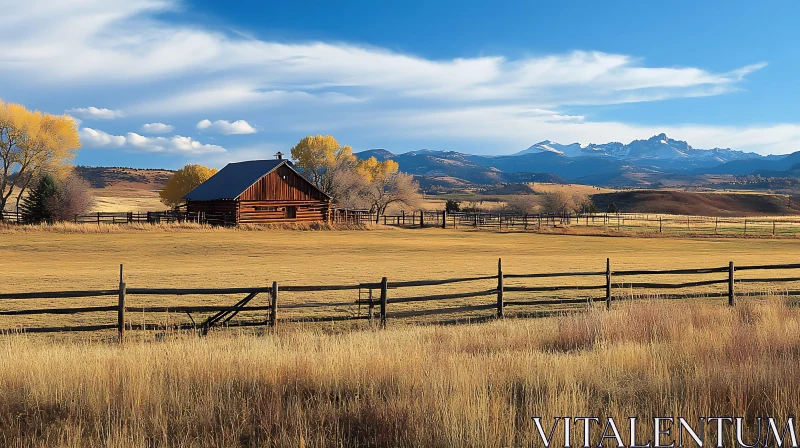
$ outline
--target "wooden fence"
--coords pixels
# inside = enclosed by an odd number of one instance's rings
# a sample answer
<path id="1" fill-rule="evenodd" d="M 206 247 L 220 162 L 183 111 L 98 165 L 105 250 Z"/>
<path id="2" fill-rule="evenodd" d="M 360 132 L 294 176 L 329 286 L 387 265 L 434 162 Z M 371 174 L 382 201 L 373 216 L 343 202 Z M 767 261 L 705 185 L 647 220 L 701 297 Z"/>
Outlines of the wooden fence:
<path id="1" fill-rule="evenodd" d="M 648 297 L 655 295 L 662 298 L 725 297 L 729 306 L 734 306 L 737 296 L 762 294 L 758 292 L 736 292 L 737 284 L 762 283 L 786 285 L 781 291 L 788 296 L 800 295 L 800 290 L 790 290 L 787 285 L 800 281 L 800 276 L 734 278 L 737 272 L 782 270 L 789 271 L 800 269 L 800 264 L 751 265 L 735 267 L 732 261 L 726 266 L 703 268 L 654 270 L 612 270 L 611 261 L 607 259 L 604 268 L 596 271 L 517 274 L 504 273 L 501 260 L 498 260 L 497 274 L 434 280 L 390 281 L 384 276 L 379 282 L 335 285 L 280 285 L 276 281 L 266 286 L 234 288 L 129 288 L 125 283 L 121 265 L 118 287 L 104 290 L 86 290 L 6 293 L 0 295 L 0 316 L 69 315 L 92 313 L 116 313 L 116 322 L 88 325 L 68 325 L 52 327 L 27 327 L 7 328 L 4 332 L 44 333 L 74 331 L 116 330 L 122 341 L 127 330 L 192 330 L 205 334 L 213 327 L 267 326 L 274 328 L 281 322 L 336 322 L 366 320 L 385 328 L 387 320 L 424 316 L 463 315 L 472 318 L 504 317 L 508 310 L 535 310 L 539 313 L 549 308 L 563 310 L 565 306 L 584 307 L 599 302 L 609 309 L 615 300 L 629 300 L 636 297 L 633 291 L 645 291 Z M 133 296 L 190 296 L 245 295 L 231 305 L 205 305 L 132 306 L 127 300 Z M 102 305 L 53 308 L 15 309 L 1 306 L 10 302 L 47 299 L 63 300 L 89 297 L 113 297 L 112 301 Z M 281 305 L 279 293 L 311 293 L 324 291 L 358 291 L 357 299 L 337 302 L 305 300 Z M 134 323 L 125 313 L 186 313 L 192 322 L 176 324 Z M 321 314 L 280 317 L 283 312 L 303 312 L 313 309 L 329 309 L 339 307 L 358 307 L 358 314 Z M 709 279 L 673 283 L 627 280 L 638 277 L 663 276 L 713 276 Z M 434 294 L 416 291 L 433 286 L 453 286 L 490 282 L 484 287 L 465 287 L 461 290 Z M 539 279 L 580 279 L 556 285 L 535 284 Z M 256 317 L 248 320 L 233 320 L 239 313 L 260 312 Z M 269 297 L 262 305 L 254 304 L 259 293 Z M 206 318 L 196 321 L 191 313 L 200 313 Z M 434 303 L 437 308 L 422 308 L 423 303 Z M 556 297 L 561 292 L 569 292 L 573 297 Z M 722 290 L 707 290 L 717 285 L 725 285 Z M 525 283 L 516 285 L 505 284 L 508 280 Z M 469 303 L 452 303 L 464 299 L 470 299 Z M 403 290 L 412 290 L 411 294 L 399 294 Z M 366 314 L 361 313 L 361 306 L 366 307 Z"/>
<path id="2" fill-rule="evenodd" d="M 608 230 L 670 234 L 749 235 L 800 235 L 800 216 L 726 217 L 690 216 L 629 213 L 540 214 L 488 213 L 448 213 L 444 211 L 424 210 L 377 216 L 367 210 L 331 209 L 330 220 L 334 223 L 373 223 L 401 227 L 433 227 L 463 229 L 486 229 L 524 231 L 533 231 L 557 227 L 590 228 Z M 219 213 L 215 214 L 168 210 L 137 213 L 133 212 L 98 212 L 75 216 L 72 221 L 76 223 L 127 224 L 191 222 L 216 225 L 234 225 L 236 220 L 232 214 Z M 3 222 L 13 224 L 24 223 L 18 213 L 3 212 Z"/>
<path id="3" fill-rule="evenodd" d="M 726 217 L 694 216 L 655 214 L 627 213 L 530 214 L 502 213 L 452 213 L 428 210 L 378 216 L 364 212 L 356 218 L 361 222 L 379 223 L 388 226 L 411 227 L 439 227 L 446 228 L 532 231 L 557 227 L 591 228 L 608 230 L 670 234 L 690 233 L 695 234 L 740 235 L 793 235 L 800 234 L 800 216 Z"/>
<path id="4" fill-rule="evenodd" d="M 75 215 L 70 221 L 76 223 L 101 224 L 151 224 L 184 222 L 209 223 L 220 225 L 225 225 L 234 223 L 232 215 L 221 213 L 190 212 L 168 210 L 164 211 L 134 212 L 97 212 L 81 215 Z M 3 222 L 10 224 L 24 224 L 24 218 L 17 212 L 3 212 Z"/>

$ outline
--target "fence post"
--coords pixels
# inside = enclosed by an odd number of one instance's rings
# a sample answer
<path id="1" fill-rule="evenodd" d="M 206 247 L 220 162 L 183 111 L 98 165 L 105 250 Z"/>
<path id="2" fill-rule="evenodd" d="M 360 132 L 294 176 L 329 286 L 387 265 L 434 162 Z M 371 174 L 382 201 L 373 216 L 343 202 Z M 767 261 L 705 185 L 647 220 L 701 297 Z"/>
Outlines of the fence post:
<path id="1" fill-rule="evenodd" d="M 659 233 L 663 233 L 663 217 L 659 216 Z"/>
<path id="2" fill-rule="evenodd" d="M 504 318 L 504 300 L 503 296 L 504 292 L 503 281 L 502 260 L 500 257 L 498 260 L 497 289 L 497 318 Z"/>
<path id="3" fill-rule="evenodd" d="M 744 233 L 746 236 L 747 230 L 747 219 L 745 219 L 744 222 Z"/>
<path id="4" fill-rule="evenodd" d="M 369 317 L 368 319 L 370 327 L 372 327 L 374 318 L 374 309 L 373 296 L 373 292 L 372 288 L 369 289 L 368 302 L 368 309 Z"/>
<path id="5" fill-rule="evenodd" d="M 420 228 L 423 228 L 424 226 L 424 210 L 421 210 L 420 213 Z"/>
<path id="6" fill-rule="evenodd" d="M 734 306 L 735 302 L 734 275 L 735 270 L 733 261 L 729 261 L 728 284 L 728 306 Z"/>
<path id="7" fill-rule="evenodd" d="M 276 281 L 273 281 L 272 286 L 270 293 L 271 297 L 270 306 L 270 317 L 269 315 L 270 325 L 274 330 L 276 329 L 277 321 L 277 314 L 278 292 L 278 285 Z"/>
<path id="8" fill-rule="evenodd" d="M 447 211 L 445 210 L 443 210 L 442 213 L 442 229 L 446 229 L 446 215 Z"/>
<path id="9" fill-rule="evenodd" d="M 775 220 L 773 220 L 772 225 L 772 236 L 775 236 Z"/>
<path id="10" fill-rule="evenodd" d="M 120 264 L 119 294 L 118 303 L 118 334 L 120 343 L 124 343 L 125 335 L 125 307 L 126 285 L 123 280 L 123 265 Z"/>
<path id="11" fill-rule="evenodd" d="M 611 275 L 610 262 L 610 258 L 607 258 L 606 269 L 606 309 L 610 311 L 611 305 Z"/>
<path id="12" fill-rule="evenodd" d="M 380 309 L 380 320 L 381 328 L 386 328 L 386 313 L 388 293 L 387 278 L 383 277 L 381 281 Z"/>
<path id="13" fill-rule="evenodd" d="M 715 222 L 715 234 L 719 233 L 718 232 L 718 225 L 719 219 L 720 218 L 716 217 Z"/>

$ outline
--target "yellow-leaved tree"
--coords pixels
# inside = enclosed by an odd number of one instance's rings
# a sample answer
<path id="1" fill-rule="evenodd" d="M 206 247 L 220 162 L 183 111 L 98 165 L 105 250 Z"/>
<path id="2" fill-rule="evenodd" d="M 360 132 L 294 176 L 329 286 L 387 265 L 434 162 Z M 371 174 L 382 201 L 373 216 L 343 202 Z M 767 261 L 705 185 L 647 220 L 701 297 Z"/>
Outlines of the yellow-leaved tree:
<path id="1" fill-rule="evenodd" d="M 334 137 L 318 135 L 305 137 L 291 149 L 291 156 L 295 161 L 295 165 L 301 169 L 308 179 L 324 192 L 335 200 L 336 192 L 337 176 L 340 171 L 346 171 L 353 168 L 356 162 L 351 146 L 341 146 Z"/>
<path id="2" fill-rule="evenodd" d="M 356 166 L 355 171 L 364 179 L 363 196 L 370 207 L 370 211 L 376 214 L 376 224 L 381 215 L 385 213 L 388 206 L 395 203 L 403 204 L 408 207 L 415 207 L 423 200 L 419 192 L 419 186 L 410 174 L 399 172 L 399 165 L 393 160 L 378 161 L 374 156 L 368 159 L 359 161 Z"/>
<path id="3" fill-rule="evenodd" d="M 18 205 L 23 194 L 31 185 L 33 181 L 46 173 L 58 176 L 68 173 L 72 161 L 81 145 L 75 121 L 68 115 L 53 115 L 27 109 L 22 105 L 0 101 L 0 211 L 5 210 L 10 198 L 15 195 Z"/>
<path id="4" fill-rule="evenodd" d="M 215 168 L 210 168 L 197 164 L 188 164 L 174 173 L 167 182 L 165 187 L 159 194 L 162 202 L 171 207 L 175 207 L 181 204 L 185 195 L 215 174 L 218 170 Z"/>

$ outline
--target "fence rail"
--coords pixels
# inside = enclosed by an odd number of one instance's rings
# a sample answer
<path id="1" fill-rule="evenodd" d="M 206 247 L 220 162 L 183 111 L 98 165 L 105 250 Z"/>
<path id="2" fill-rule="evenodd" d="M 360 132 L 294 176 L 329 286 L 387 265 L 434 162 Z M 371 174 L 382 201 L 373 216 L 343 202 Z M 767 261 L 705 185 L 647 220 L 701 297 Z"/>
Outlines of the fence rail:
<path id="1" fill-rule="evenodd" d="M 604 271 L 589 271 L 505 274 L 499 259 L 496 274 L 444 279 L 390 282 L 385 276 L 378 282 L 336 285 L 280 285 L 275 281 L 269 286 L 222 288 L 127 288 L 121 264 L 119 286 L 113 289 L 37 292 L 17 292 L 0 294 L 0 316 L 63 315 L 117 313 L 116 322 L 91 325 L 74 325 L 7 328 L 6 333 L 20 332 L 39 333 L 73 331 L 95 331 L 116 329 L 120 340 L 124 340 L 126 330 L 164 330 L 169 329 L 201 331 L 203 335 L 215 327 L 245 327 L 258 326 L 277 327 L 281 310 L 290 313 L 279 321 L 289 323 L 314 322 L 378 321 L 385 328 L 387 319 L 450 315 L 479 312 L 493 310 L 493 314 L 482 317 L 504 317 L 506 307 L 521 309 L 527 307 L 588 305 L 603 301 L 608 309 L 614 300 L 637 298 L 636 289 L 652 294 L 654 289 L 663 298 L 714 297 L 727 297 L 729 306 L 735 304 L 737 284 L 769 282 L 784 285 L 785 294 L 798 295 L 800 291 L 790 289 L 788 285 L 800 281 L 799 275 L 756 277 L 736 279 L 736 271 L 750 271 L 799 270 L 800 264 L 747 265 L 735 267 L 733 261 L 726 266 L 683 269 L 641 269 L 613 271 L 608 258 Z M 116 302 L 83 306 L 26 309 L 9 309 L 4 305 L 17 300 L 62 299 L 105 298 L 116 295 Z M 127 300 L 132 296 L 216 296 L 214 304 L 146 305 L 131 305 Z M 358 290 L 358 299 L 345 301 L 310 300 L 279 305 L 279 293 L 311 293 Z M 140 315 L 164 313 L 187 314 L 192 323 L 158 324 L 133 322 L 125 313 Z M 676 282 L 635 281 L 637 276 L 706 276 L 724 273 L 723 278 Z M 419 288 L 456 285 L 492 281 L 490 287 L 469 287 L 462 291 L 419 292 Z M 573 283 L 563 281 L 560 285 L 530 284 L 548 279 L 578 279 Z M 233 304 L 223 304 L 219 296 L 245 294 L 245 296 Z M 247 320 L 234 320 L 239 314 L 261 312 L 261 316 Z M 321 315 L 290 315 L 313 309 L 327 310 Z M 572 293 L 578 296 L 537 296 L 533 293 L 558 293 Z M 268 294 L 268 299 L 262 306 L 252 301 L 261 294 Z M 725 284 L 725 290 L 696 290 Z M 604 295 L 584 295 L 583 291 L 605 291 Z M 197 322 L 191 313 L 203 313 L 204 320 Z M 505 285 L 506 279 L 527 284 Z M 605 277 L 603 284 L 593 283 L 594 278 Z M 665 292 L 682 289 L 688 291 L 680 294 Z M 751 296 L 753 292 L 743 291 L 740 296 Z M 413 291 L 410 295 L 401 295 L 402 290 Z M 433 302 L 437 308 L 422 308 Z M 366 307 L 366 314 L 362 314 L 362 307 Z M 485 297 L 494 297 L 488 303 Z"/>
<path id="2" fill-rule="evenodd" d="M 536 231 L 550 228 L 565 227 L 670 234 L 679 234 L 683 233 L 721 235 L 800 235 L 800 216 L 722 217 L 629 213 L 530 214 L 508 213 L 473 213 L 426 210 L 384 215 L 377 215 L 366 210 L 355 210 L 334 208 L 330 210 L 329 221 L 335 223 L 373 223 L 401 227 L 433 227 L 463 229 L 484 229 L 524 231 Z M 211 213 L 168 210 L 144 212 L 96 212 L 84 215 L 76 215 L 72 221 L 76 223 L 113 224 L 149 224 L 190 222 L 224 226 L 236 224 L 235 216 L 230 213 Z M 8 224 L 25 224 L 23 217 L 14 212 L 2 212 L 2 221 Z"/>

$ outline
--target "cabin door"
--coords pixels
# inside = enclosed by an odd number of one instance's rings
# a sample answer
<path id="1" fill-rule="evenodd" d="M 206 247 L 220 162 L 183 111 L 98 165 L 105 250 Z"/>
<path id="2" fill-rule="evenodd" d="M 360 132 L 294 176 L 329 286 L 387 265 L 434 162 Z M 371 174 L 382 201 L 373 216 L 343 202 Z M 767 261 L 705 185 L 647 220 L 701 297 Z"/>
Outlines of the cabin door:
<path id="1" fill-rule="evenodd" d="M 296 213 L 297 209 L 296 206 L 287 206 L 285 209 L 285 218 L 288 219 L 296 219 Z"/>

